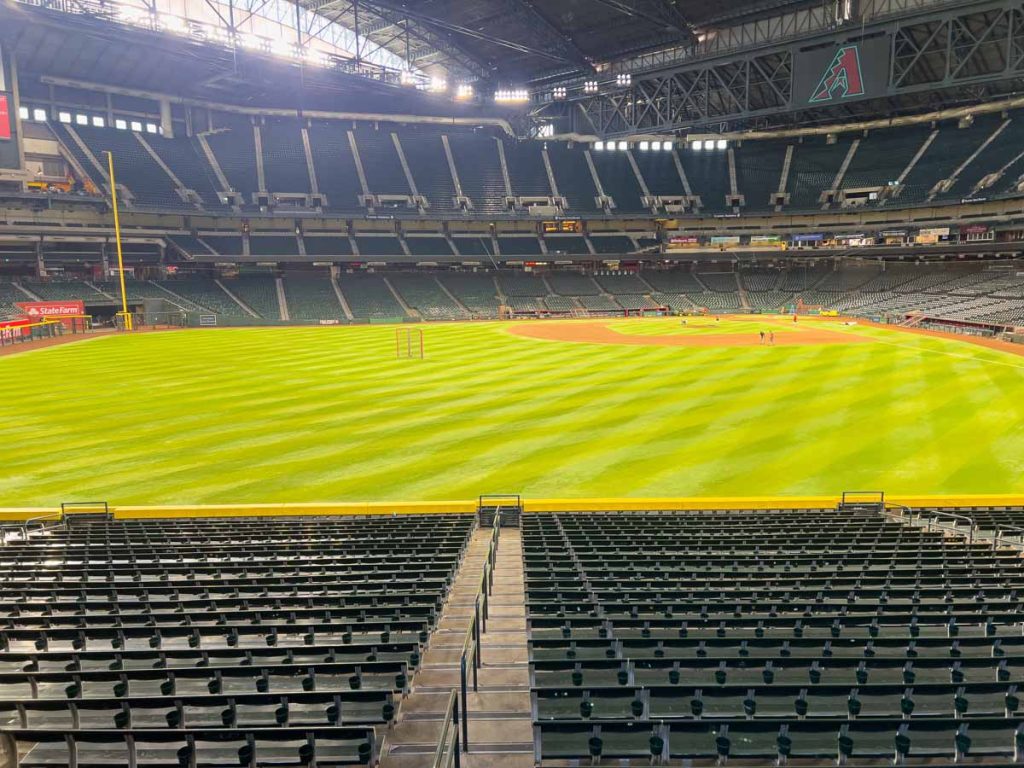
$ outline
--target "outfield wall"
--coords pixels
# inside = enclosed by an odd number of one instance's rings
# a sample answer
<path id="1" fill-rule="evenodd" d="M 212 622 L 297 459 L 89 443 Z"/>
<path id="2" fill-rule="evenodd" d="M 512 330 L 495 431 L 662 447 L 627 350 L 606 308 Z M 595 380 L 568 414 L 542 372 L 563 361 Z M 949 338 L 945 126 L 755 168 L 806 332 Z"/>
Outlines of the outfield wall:
<path id="1" fill-rule="evenodd" d="M 196 518 L 206 517 L 335 516 L 435 514 L 474 514 L 478 503 L 476 499 L 428 502 L 372 502 L 214 505 L 175 505 L 155 506 L 109 505 L 116 519 Z M 842 497 L 837 494 L 816 496 L 688 497 L 558 499 L 523 499 L 525 513 L 552 512 L 681 511 L 740 510 L 812 510 L 837 507 Z M 1024 495 L 1004 494 L 957 494 L 953 495 L 898 495 L 885 497 L 887 504 L 911 507 L 946 508 L 979 507 L 1024 507 Z M 30 508 L 0 508 L 0 521 L 18 522 L 59 513 L 59 508 L 34 507 Z"/>

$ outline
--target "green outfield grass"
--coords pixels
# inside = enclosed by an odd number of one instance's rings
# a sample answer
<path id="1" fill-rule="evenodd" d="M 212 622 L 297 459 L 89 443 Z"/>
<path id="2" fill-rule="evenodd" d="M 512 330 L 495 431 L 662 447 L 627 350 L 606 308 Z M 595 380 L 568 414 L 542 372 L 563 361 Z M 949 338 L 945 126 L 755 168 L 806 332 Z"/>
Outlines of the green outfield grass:
<path id="1" fill-rule="evenodd" d="M 879 343 L 824 346 L 724 348 L 605 346 L 533 340 L 508 334 L 508 323 L 426 325 L 427 360 L 395 360 L 393 326 L 202 330 L 107 337 L 0 358 L 2 392 L 0 506 L 50 505 L 69 500 L 107 500 L 113 503 L 201 503 L 471 498 L 482 492 L 521 492 L 532 497 L 799 494 L 870 488 L 895 493 L 1024 492 L 1024 358 L 960 342 L 873 328 L 840 329 L 845 333 L 869 334 Z M 675 332 L 679 320 L 650 321 L 642 329 Z"/>

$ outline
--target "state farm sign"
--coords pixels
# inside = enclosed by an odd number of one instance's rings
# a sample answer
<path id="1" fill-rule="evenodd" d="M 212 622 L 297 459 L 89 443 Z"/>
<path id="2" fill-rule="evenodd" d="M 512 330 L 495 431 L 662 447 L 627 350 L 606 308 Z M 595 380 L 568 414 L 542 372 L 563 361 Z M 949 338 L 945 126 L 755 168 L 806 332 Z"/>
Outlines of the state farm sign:
<path id="1" fill-rule="evenodd" d="M 30 302 L 21 302 L 16 304 L 24 313 L 28 317 L 35 320 L 80 315 L 84 315 L 84 303 L 80 300 L 72 301 Z"/>

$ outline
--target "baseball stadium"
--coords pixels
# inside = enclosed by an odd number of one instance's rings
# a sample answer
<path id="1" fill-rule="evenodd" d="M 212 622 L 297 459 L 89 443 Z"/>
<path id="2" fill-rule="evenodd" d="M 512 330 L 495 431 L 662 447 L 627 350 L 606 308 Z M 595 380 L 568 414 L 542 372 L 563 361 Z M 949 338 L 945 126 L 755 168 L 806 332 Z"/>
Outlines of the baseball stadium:
<path id="1" fill-rule="evenodd" d="M 1024 766 L 1024 213 L 1024 0 L 83 0 L 0 0 L 0 768 L 432 768 Z"/>

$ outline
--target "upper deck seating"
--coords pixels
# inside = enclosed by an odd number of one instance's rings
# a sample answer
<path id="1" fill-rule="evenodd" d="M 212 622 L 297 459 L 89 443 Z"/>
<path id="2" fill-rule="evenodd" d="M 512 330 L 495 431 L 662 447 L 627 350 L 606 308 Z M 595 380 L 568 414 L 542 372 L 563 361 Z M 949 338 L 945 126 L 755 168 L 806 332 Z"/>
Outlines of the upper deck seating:
<path id="1" fill-rule="evenodd" d="M 308 129 L 310 148 L 317 179 L 318 189 L 327 199 L 328 208 L 333 211 L 360 211 L 366 209 L 359 203 L 362 192 L 346 129 L 335 121 L 312 120 Z"/>
<path id="2" fill-rule="evenodd" d="M 505 201 L 506 191 L 498 151 L 497 142 L 494 137 L 486 134 L 452 133 L 449 137 L 449 143 L 464 195 L 468 196 L 473 203 L 474 211 L 481 213 L 500 213 L 508 210 Z"/>
<path id="3" fill-rule="evenodd" d="M 455 210 L 456 189 L 447 160 L 440 132 L 435 129 L 426 128 L 404 127 L 400 134 L 402 148 L 419 193 L 428 199 L 430 209 L 436 213 L 451 212 Z"/>
<path id="4" fill-rule="evenodd" d="M 205 135 L 205 139 L 215 157 L 220 168 L 233 190 L 241 194 L 244 208 L 252 209 L 255 205 L 254 196 L 259 190 L 254 131 L 250 118 L 241 116 L 223 115 L 218 117 L 218 129 Z"/>
<path id="5" fill-rule="evenodd" d="M 549 157 L 560 195 L 565 197 L 570 211 L 582 213 L 594 213 L 601 210 L 596 203 L 598 193 L 589 167 L 586 160 L 586 145 L 576 145 L 571 148 L 560 142 L 552 142 L 547 145 Z"/>
<path id="6" fill-rule="evenodd" d="M 301 127 L 296 119 L 268 118 L 260 128 L 265 182 L 268 191 L 274 193 L 311 193 L 310 179 L 301 134 Z"/>

